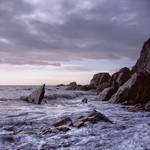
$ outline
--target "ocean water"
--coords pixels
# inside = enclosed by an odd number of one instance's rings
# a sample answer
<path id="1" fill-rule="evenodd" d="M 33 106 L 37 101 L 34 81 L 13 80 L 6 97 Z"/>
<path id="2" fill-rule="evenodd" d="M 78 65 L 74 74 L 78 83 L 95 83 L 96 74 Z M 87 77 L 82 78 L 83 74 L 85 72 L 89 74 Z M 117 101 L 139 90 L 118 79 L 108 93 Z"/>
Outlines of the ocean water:
<path id="1" fill-rule="evenodd" d="M 112 104 L 108 102 L 102 102 L 96 100 L 96 94 L 92 92 L 72 91 L 64 90 L 64 87 L 46 86 L 46 94 L 47 104 L 37 105 L 28 103 L 19 99 L 19 97 L 25 95 L 29 95 L 37 86 L 0 86 L 0 150 L 47 150 L 51 149 L 66 150 L 150 150 L 150 112 L 131 112 L 127 110 L 128 106 L 124 106 L 116 104 Z M 110 119 L 113 123 L 113 124 L 102 122 L 92 125 L 78 129 L 72 127 L 70 131 L 66 132 L 51 132 L 51 123 L 54 120 L 59 120 L 61 117 L 66 116 L 73 117 L 77 115 L 81 115 L 85 113 L 93 110 L 94 109 L 102 113 Z M 84 97 L 88 97 L 88 103 L 86 104 L 80 103 Z"/>

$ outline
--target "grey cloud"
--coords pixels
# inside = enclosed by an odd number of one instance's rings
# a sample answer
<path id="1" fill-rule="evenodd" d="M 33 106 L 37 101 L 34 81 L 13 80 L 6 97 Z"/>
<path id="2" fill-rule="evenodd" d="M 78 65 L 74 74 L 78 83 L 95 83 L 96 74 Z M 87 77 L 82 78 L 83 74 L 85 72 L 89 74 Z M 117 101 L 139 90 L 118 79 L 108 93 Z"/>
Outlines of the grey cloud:
<path id="1" fill-rule="evenodd" d="M 83 59 L 120 59 L 123 57 L 128 57 L 132 59 L 136 58 L 144 41 L 150 36 L 149 32 L 150 20 L 150 14 L 149 10 L 150 2 L 149 0 L 124 0 L 120 1 L 116 0 L 108 1 L 110 0 L 95 0 L 94 2 L 91 0 L 55 0 L 57 1 L 49 0 L 37 1 L 37 3 L 32 3 L 26 0 L 0 0 L 0 39 L 3 38 L 10 42 L 6 43 L 0 40 L 0 52 L 3 52 L 3 59 L 0 63 L 16 64 L 20 65 L 25 64 L 40 65 L 38 64 L 44 65 L 53 64 L 52 61 L 65 61 Z"/>

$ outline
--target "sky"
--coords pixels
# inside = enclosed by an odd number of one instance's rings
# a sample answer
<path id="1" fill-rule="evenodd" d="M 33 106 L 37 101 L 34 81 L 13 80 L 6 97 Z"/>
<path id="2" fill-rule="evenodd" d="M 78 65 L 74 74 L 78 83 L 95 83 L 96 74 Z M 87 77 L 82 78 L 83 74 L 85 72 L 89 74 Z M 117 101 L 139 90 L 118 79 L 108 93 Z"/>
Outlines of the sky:
<path id="1" fill-rule="evenodd" d="M 108 72 L 111 74 L 124 66 L 131 67 L 136 61 L 139 56 L 143 44 L 150 36 L 149 28 L 150 26 L 150 0 L 71 0 L 0 0 L 0 85 L 16 85 L 41 84 L 45 83 L 51 85 L 63 83 L 68 83 L 72 81 L 76 81 L 81 84 L 88 84 L 94 73 L 103 72 Z"/>

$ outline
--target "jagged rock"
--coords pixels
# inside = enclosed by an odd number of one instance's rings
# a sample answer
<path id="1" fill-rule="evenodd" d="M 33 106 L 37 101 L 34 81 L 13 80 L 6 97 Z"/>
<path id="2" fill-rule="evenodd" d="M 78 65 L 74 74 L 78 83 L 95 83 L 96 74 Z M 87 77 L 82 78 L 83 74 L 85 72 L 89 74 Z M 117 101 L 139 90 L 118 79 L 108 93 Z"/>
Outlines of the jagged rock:
<path id="1" fill-rule="evenodd" d="M 32 103 L 37 104 L 41 104 L 42 101 L 44 97 L 45 91 L 45 84 L 41 86 L 41 87 L 34 91 L 27 97 L 22 96 L 20 99 L 25 100 Z"/>
<path id="2" fill-rule="evenodd" d="M 111 80 L 112 82 L 116 82 L 118 85 L 119 86 L 123 85 L 126 81 L 128 81 L 132 74 L 132 73 L 129 68 L 125 67 L 121 69 L 117 72 L 112 75 L 112 79 Z"/>
<path id="3" fill-rule="evenodd" d="M 94 75 L 92 81 L 91 79 L 90 85 L 91 87 L 96 88 L 102 84 L 102 83 L 106 83 L 110 82 L 111 78 L 112 77 L 108 74 L 110 73 L 99 73 Z"/>
<path id="4" fill-rule="evenodd" d="M 111 102 L 120 103 L 127 102 L 129 104 L 135 104 L 142 103 L 142 104 L 147 102 L 150 98 L 150 74 L 145 72 L 146 73 L 143 72 L 139 73 L 134 73 L 130 79 L 118 89 L 118 91 L 114 94 L 110 100 Z"/>
<path id="5" fill-rule="evenodd" d="M 145 72 L 145 71 L 149 73 L 150 73 L 150 37 L 144 44 L 139 58 L 137 62 L 133 68 L 132 69 L 133 72 Z"/>

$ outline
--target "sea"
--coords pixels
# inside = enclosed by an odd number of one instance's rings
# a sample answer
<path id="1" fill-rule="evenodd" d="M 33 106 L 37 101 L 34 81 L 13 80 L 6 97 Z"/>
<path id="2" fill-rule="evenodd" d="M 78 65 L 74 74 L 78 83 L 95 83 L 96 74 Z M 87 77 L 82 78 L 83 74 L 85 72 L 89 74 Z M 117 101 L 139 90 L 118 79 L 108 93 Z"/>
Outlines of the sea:
<path id="1" fill-rule="evenodd" d="M 118 104 L 113 104 L 108 101 L 103 102 L 97 100 L 97 93 L 90 91 L 76 91 L 66 90 L 64 86 L 46 86 L 45 98 L 47 102 L 40 105 L 29 103 L 20 99 L 21 96 L 27 96 L 33 92 L 39 86 L 0 86 L 0 150 L 150 150 L 150 112 L 138 111 L 131 111 L 132 106 L 125 106 Z M 56 121 L 63 117 L 69 117 L 71 118 L 78 115 L 83 115 L 88 112 L 93 111 L 91 110 L 95 110 L 102 113 L 112 121 L 112 123 L 103 122 L 99 122 L 95 124 L 91 124 L 87 126 L 80 128 L 70 127 L 70 130 L 66 132 L 62 132 L 55 129 L 51 126 L 51 122 Z M 82 103 L 82 99 L 87 98 L 88 103 Z"/>

